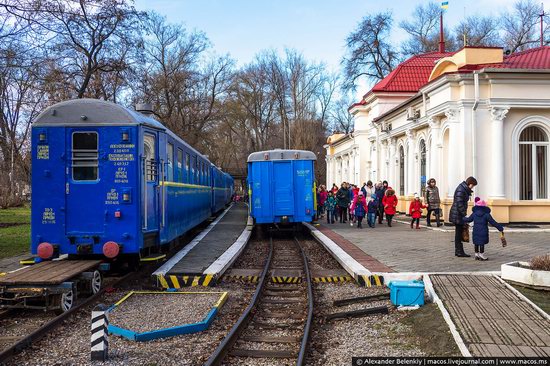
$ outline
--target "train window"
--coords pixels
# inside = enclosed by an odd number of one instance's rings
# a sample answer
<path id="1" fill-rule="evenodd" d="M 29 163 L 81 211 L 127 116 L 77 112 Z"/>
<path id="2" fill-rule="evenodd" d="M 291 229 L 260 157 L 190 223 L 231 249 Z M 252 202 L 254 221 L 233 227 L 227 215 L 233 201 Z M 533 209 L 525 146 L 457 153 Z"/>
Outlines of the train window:
<path id="1" fill-rule="evenodd" d="M 186 173 L 185 171 L 186 181 L 188 183 L 190 183 L 190 156 L 187 152 L 186 154 L 186 161 L 185 165 Z"/>
<path id="2" fill-rule="evenodd" d="M 72 135 L 72 177 L 74 181 L 93 181 L 98 180 L 98 168 L 99 164 L 98 155 L 98 134 L 95 132 L 74 132 Z"/>
<path id="3" fill-rule="evenodd" d="M 144 148 L 145 166 L 145 170 L 147 181 L 156 181 L 157 172 L 156 153 L 155 140 L 155 136 L 148 134 L 144 134 Z"/>
<path id="4" fill-rule="evenodd" d="M 169 143 L 168 142 L 167 149 L 167 171 L 166 173 L 167 181 L 172 182 L 174 181 L 174 165 L 173 161 L 174 153 L 174 148 L 173 144 Z"/>
<path id="5" fill-rule="evenodd" d="M 183 182 L 183 176 L 182 172 L 183 162 L 183 152 L 182 150 L 178 148 L 177 153 L 177 181 L 181 183 Z"/>

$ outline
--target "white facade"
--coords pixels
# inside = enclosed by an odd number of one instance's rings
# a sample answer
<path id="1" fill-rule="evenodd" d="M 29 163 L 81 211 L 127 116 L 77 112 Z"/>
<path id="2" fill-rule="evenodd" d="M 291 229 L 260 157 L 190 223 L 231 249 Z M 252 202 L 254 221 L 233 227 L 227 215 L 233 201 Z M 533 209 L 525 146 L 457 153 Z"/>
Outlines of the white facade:
<path id="1" fill-rule="evenodd" d="M 496 217 L 503 222 L 534 221 L 550 223 L 550 70 L 512 70 L 504 68 L 486 68 L 467 73 L 449 73 L 438 63 L 434 70 L 440 67 L 439 75 L 432 75 L 432 81 L 423 86 L 416 94 L 369 93 L 361 103 L 353 106 L 350 110 L 355 119 L 354 131 L 348 135 L 332 135 L 327 142 L 327 184 L 349 182 L 360 185 L 368 180 L 387 180 L 403 200 L 402 212 L 413 193 L 421 193 L 426 181 L 432 177 L 437 180 L 444 206 L 449 205 L 456 186 L 468 176 L 475 176 L 479 183 L 474 194 L 489 200 Z"/>

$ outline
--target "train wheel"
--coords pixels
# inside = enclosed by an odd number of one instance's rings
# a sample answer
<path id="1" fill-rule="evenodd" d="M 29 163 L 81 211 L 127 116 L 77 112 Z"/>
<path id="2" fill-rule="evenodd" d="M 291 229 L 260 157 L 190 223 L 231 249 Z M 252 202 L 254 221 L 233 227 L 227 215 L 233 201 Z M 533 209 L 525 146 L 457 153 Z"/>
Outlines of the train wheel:
<path id="1" fill-rule="evenodd" d="M 93 273 L 92 277 L 90 280 L 90 284 L 91 294 L 95 294 L 100 291 L 100 290 L 102 286 L 102 278 L 101 273 L 97 270 L 96 269 Z"/>
<path id="2" fill-rule="evenodd" d="M 74 297 L 74 293 L 72 289 L 70 291 L 62 294 L 58 296 L 57 303 L 58 301 L 58 308 L 54 311 L 58 315 L 70 310 L 73 307 L 75 298 Z"/>

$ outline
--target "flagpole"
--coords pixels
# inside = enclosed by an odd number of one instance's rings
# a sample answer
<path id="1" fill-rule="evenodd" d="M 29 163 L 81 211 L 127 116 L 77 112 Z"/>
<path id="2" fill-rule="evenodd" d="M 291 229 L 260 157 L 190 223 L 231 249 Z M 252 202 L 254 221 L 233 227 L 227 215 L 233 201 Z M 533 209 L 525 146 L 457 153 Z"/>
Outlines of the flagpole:
<path id="1" fill-rule="evenodd" d="M 440 53 L 444 53 L 445 51 L 445 46 L 443 24 L 443 10 L 441 10 L 440 15 L 440 32 L 439 51 Z"/>

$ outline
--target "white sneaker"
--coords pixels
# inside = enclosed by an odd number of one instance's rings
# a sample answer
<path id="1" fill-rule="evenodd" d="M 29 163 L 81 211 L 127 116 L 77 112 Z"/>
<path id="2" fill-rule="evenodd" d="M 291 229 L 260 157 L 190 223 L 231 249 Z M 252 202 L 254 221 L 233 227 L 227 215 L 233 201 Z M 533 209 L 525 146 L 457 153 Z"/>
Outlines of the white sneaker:
<path id="1" fill-rule="evenodd" d="M 352 226 L 353 228 L 354 224 L 353 222 L 352 222 L 350 222 L 350 226 Z"/>
<path id="2" fill-rule="evenodd" d="M 489 259 L 483 254 L 485 253 L 479 253 L 479 260 L 486 261 Z"/>
<path id="3" fill-rule="evenodd" d="M 479 254 L 480 253 L 476 252 L 474 258 L 475 260 L 479 260 Z"/>

